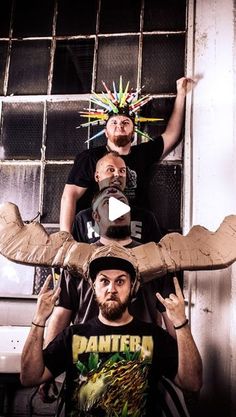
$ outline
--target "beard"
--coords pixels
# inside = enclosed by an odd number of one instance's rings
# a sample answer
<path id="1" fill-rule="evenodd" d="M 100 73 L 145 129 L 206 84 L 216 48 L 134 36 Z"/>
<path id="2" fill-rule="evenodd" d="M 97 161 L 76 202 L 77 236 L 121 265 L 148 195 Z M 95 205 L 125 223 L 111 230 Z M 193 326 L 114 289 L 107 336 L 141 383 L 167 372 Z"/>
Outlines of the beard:
<path id="1" fill-rule="evenodd" d="M 112 142 L 118 147 L 123 147 L 132 142 L 132 136 L 128 135 L 115 135 L 110 138 L 111 142 Z"/>
<path id="2" fill-rule="evenodd" d="M 114 295 L 110 295 L 110 300 L 116 301 L 112 303 L 107 301 L 101 302 L 97 297 L 96 299 L 98 303 L 98 305 L 103 317 L 109 320 L 113 321 L 121 318 L 123 314 L 126 310 L 130 302 L 130 293 L 126 298 L 122 304 L 121 300 Z"/>
<path id="3" fill-rule="evenodd" d="M 105 235 L 106 235 L 106 237 L 113 239 L 118 239 L 118 240 L 126 238 L 131 236 L 131 229 L 129 225 L 118 226 L 114 225 L 115 226 L 110 226 L 108 227 Z"/>

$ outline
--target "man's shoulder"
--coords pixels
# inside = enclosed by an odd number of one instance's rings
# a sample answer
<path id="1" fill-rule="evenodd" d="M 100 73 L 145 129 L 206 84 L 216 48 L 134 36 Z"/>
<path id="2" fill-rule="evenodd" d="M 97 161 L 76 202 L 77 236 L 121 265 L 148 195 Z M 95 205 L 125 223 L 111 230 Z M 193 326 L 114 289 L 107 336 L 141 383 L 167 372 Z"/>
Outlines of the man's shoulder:
<path id="1" fill-rule="evenodd" d="M 164 141 L 162 135 L 161 135 L 152 140 L 148 140 L 150 141 L 140 143 L 136 145 L 131 146 L 131 150 L 130 155 L 134 154 L 138 154 L 143 152 L 147 152 L 152 150 L 155 148 L 157 148 L 161 150 L 163 149 Z"/>
<path id="2" fill-rule="evenodd" d="M 98 147 L 91 148 L 84 150 L 76 155 L 76 159 L 94 159 L 98 158 L 99 160 L 106 152 L 107 154 L 107 150 L 106 146 L 96 146 Z"/>
<path id="3" fill-rule="evenodd" d="M 77 213 L 75 217 L 75 221 L 79 221 L 81 218 L 86 219 L 91 217 L 92 213 L 92 209 L 90 206 L 89 208 L 81 210 Z"/>

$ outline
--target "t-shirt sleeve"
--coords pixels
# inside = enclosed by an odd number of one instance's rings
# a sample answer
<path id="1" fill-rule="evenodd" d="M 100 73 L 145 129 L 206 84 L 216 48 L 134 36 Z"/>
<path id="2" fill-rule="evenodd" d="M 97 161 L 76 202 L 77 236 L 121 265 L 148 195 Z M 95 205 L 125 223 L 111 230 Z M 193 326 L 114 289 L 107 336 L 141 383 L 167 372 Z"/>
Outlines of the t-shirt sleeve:
<path id="1" fill-rule="evenodd" d="M 55 378 L 66 370 L 70 363 L 71 359 L 71 343 L 72 335 L 70 326 L 62 332 L 57 335 L 49 344 L 43 351 L 43 357 L 45 365 Z"/>
<path id="2" fill-rule="evenodd" d="M 67 180 L 67 184 L 69 184 L 76 185 L 81 187 L 88 188 L 93 185 L 94 179 L 94 164 L 93 159 L 91 153 L 90 154 L 88 150 L 86 150 L 77 155 L 75 159 L 74 163 L 70 172 Z"/>
<path id="3" fill-rule="evenodd" d="M 150 142 L 144 143 L 142 145 L 143 149 L 141 150 L 144 152 L 143 157 L 148 158 L 146 159 L 150 162 L 148 163 L 153 163 L 157 162 L 161 159 L 164 149 L 164 141 L 162 136 L 159 136 L 153 140 L 148 141 Z"/>
<path id="4" fill-rule="evenodd" d="M 61 290 L 59 295 L 58 306 L 74 311 L 75 310 L 77 306 L 77 302 L 76 302 L 78 298 L 75 280 L 77 279 L 73 277 L 73 276 L 66 271 L 63 271 L 61 275 L 60 282 L 60 286 Z"/>

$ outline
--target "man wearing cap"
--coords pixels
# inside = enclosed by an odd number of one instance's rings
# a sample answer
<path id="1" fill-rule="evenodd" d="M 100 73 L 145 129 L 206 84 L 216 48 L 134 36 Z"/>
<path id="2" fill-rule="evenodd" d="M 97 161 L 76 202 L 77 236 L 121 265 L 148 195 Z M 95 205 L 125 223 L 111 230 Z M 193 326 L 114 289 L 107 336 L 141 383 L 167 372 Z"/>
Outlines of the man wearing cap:
<path id="1" fill-rule="evenodd" d="M 126 180 L 126 166 L 122 156 L 121 158 L 117 152 L 108 152 L 96 163 L 95 180 L 98 184 L 100 190 L 107 186 L 116 186 L 125 192 Z M 161 239 L 162 235 L 159 225 L 153 213 L 149 210 L 138 207 L 132 204 L 130 205 L 131 213 L 131 237 L 141 243 L 146 243 L 152 241 L 157 242 Z M 73 225 L 73 236 L 77 241 L 89 243 L 95 243 L 99 238 L 99 233 L 95 229 L 95 223 L 92 214 L 92 207 L 79 211 L 76 216 Z"/>
<path id="2" fill-rule="evenodd" d="M 175 279 L 175 294 L 171 294 L 169 298 L 164 299 L 157 293 L 158 298 L 166 307 L 169 317 L 176 329 L 177 342 L 161 328 L 141 322 L 132 316 L 129 311 L 130 301 L 139 286 L 139 276 L 136 260 L 132 253 L 117 244 L 100 248 L 94 252 L 85 268 L 85 274 L 92 286 L 99 308 L 98 316 L 84 324 L 71 326 L 58 336 L 43 350 L 43 334 L 46 321 L 52 311 L 59 292 L 58 290 L 48 290 L 50 276 L 46 281 L 40 293 L 30 332 L 25 344 L 22 355 L 21 382 L 28 386 L 41 384 L 66 371 L 66 416 L 127 416 L 146 417 L 161 416 L 162 399 L 157 392 L 157 382 L 163 376 L 170 378 L 184 390 L 197 391 L 202 387 L 202 367 L 200 355 L 193 340 L 184 309 L 184 300 L 177 279 Z"/>
<path id="3" fill-rule="evenodd" d="M 76 211 L 86 208 L 91 206 L 92 197 L 96 188 L 96 183 L 94 179 L 95 166 L 98 160 L 108 151 L 116 151 L 124 158 L 127 168 L 127 186 L 126 195 L 128 196 L 130 204 L 134 204 L 140 207 L 149 208 L 147 195 L 148 185 L 148 173 L 151 165 L 167 155 L 171 151 L 178 141 L 181 131 L 184 112 L 185 98 L 193 83 L 191 79 L 183 77 L 177 81 L 177 94 L 172 114 L 169 120 L 166 128 L 162 135 L 153 140 L 131 147 L 135 132 L 141 133 L 137 127 L 137 122 L 142 122 L 142 118 L 136 117 L 141 105 L 146 103 L 145 98 L 138 100 L 136 94 L 125 91 L 118 97 L 115 90 L 110 100 L 108 90 L 108 98 L 101 98 L 97 105 L 109 110 L 102 112 L 94 111 L 93 117 L 97 117 L 97 120 L 85 124 L 106 122 L 106 127 L 99 134 L 104 132 L 107 138 L 107 142 L 106 146 L 100 146 L 81 152 L 76 158 L 63 192 L 61 201 L 60 222 L 60 230 L 72 232 L 71 231 Z M 150 139 L 146 133 L 141 132 L 144 137 Z M 76 204 L 79 200 L 79 206 Z M 103 100 L 107 100 L 106 104 Z M 96 95 L 95 102 L 98 96 Z"/>

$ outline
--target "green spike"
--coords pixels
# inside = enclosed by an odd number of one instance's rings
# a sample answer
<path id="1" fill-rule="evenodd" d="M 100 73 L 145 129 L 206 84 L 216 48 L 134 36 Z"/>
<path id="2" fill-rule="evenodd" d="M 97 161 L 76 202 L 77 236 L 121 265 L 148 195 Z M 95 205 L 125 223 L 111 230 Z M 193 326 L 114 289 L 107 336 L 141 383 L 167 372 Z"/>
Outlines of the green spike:
<path id="1" fill-rule="evenodd" d="M 129 81 L 128 81 L 126 86 L 125 89 L 125 90 L 120 101 L 120 107 L 123 107 L 125 105 L 126 99 L 128 94 L 127 94 L 129 86 Z"/>
<path id="2" fill-rule="evenodd" d="M 122 76 L 120 76 L 119 85 L 119 101 L 120 103 L 121 99 L 123 93 L 123 89 Z"/>
<path id="3" fill-rule="evenodd" d="M 135 132 L 136 132 L 142 136 L 149 140 L 152 140 L 153 142 L 153 140 L 147 133 L 140 131 L 136 126 L 135 128 Z"/>

